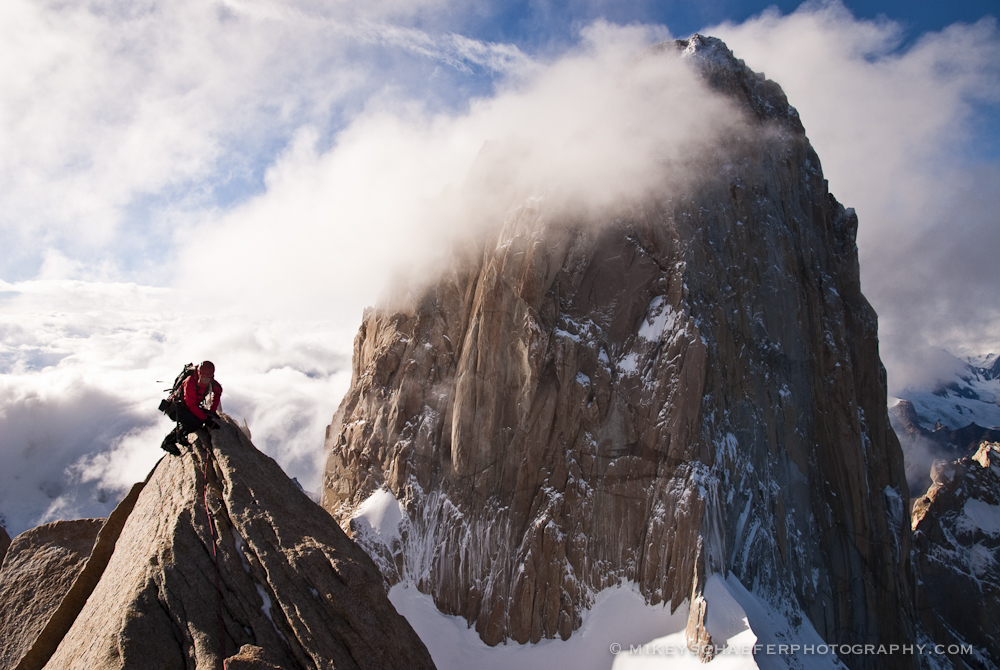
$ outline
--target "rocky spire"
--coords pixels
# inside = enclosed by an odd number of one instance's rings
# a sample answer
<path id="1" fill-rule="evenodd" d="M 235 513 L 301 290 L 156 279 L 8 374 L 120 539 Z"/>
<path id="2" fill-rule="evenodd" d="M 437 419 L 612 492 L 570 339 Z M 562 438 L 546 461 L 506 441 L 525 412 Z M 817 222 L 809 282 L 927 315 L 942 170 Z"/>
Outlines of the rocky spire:
<path id="1" fill-rule="evenodd" d="M 887 420 L 885 377 L 878 353 L 876 315 L 861 292 L 856 241 L 857 217 L 833 198 L 797 115 L 778 85 L 751 71 L 717 39 L 697 37 L 659 46 L 643 57 L 686 57 L 707 83 L 742 108 L 749 132 L 704 160 L 704 172 L 687 195 L 622 204 L 621 215 L 597 223 L 554 215 L 533 199 L 513 211 L 481 248 L 407 309 L 369 309 L 355 341 L 352 384 L 329 429 L 323 505 L 345 524 L 363 501 L 384 486 L 406 509 L 398 539 L 382 546 L 359 535 L 392 579 L 410 579 L 446 613 L 463 615 L 489 644 L 571 636 L 596 591 L 623 580 L 635 580 L 650 602 L 692 603 L 689 640 L 706 640 L 700 596 L 708 573 L 733 573 L 762 597 L 804 613 L 829 643 L 911 643 L 915 636 L 910 590 L 908 500 L 901 450 Z M 913 657 L 844 658 L 850 667 L 909 667 Z"/>
<path id="2" fill-rule="evenodd" d="M 258 451 L 234 423 L 226 417 L 208 444 L 204 431 L 191 435 L 194 444 L 179 457 L 165 457 L 158 464 L 143 487 L 138 487 L 106 560 L 62 632 L 35 638 L 33 659 L 5 667 L 69 669 L 151 668 L 217 668 L 225 658 L 231 668 L 433 668 L 433 664 L 423 644 L 387 599 L 384 581 L 368 556 L 343 533 L 334 521 L 287 477 L 273 460 Z M 51 570 L 42 564 L 34 565 L 36 579 L 49 579 Z M 5 612 L 32 602 L 26 599 L 2 602 Z M 71 588 L 71 594 L 94 559 L 93 555 Z"/>

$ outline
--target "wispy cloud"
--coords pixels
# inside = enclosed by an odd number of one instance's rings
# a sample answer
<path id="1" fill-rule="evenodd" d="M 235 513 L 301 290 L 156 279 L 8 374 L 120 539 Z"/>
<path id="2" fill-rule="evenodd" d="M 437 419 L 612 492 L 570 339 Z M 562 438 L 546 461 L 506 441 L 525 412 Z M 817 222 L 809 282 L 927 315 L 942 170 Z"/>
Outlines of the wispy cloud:
<path id="1" fill-rule="evenodd" d="M 219 307 L 254 304 L 272 313 L 304 314 L 318 307 L 359 319 L 362 308 L 372 303 L 393 273 L 414 264 L 426 275 L 437 258 L 461 237 L 492 222 L 498 203 L 500 216 L 518 198 L 544 194 L 549 201 L 570 202 L 581 210 L 598 208 L 676 182 L 691 172 L 691 158 L 741 123 L 728 102 L 713 94 L 679 58 L 668 56 L 637 60 L 639 52 L 661 35 L 656 29 L 614 26 L 600 22 L 585 30 L 579 48 L 549 63 L 539 63 L 488 98 L 474 99 L 468 110 L 439 114 L 416 101 L 387 95 L 371 101 L 366 113 L 340 132 L 333 147 L 324 150 L 307 128 L 266 174 L 266 190 L 238 208 L 205 218 L 183 236 L 179 285 L 189 292 L 202 279 L 203 248 L 217 249 L 213 286 Z"/>
<path id="2" fill-rule="evenodd" d="M 93 263 L 100 259 L 124 271 L 119 255 L 140 249 L 152 264 L 163 257 L 178 216 L 234 200 L 260 189 L 262 171 L 301 126 L 310 125 L 327 135 L 359 113 L 371 94 L 427 77 L 436 68 L 469 72 L 477 67 L 484 78 L 525 68 L 528 61 L 514 46 L 483 43 L 448 32 L 436 35 L 385 20 L 402 11 L 393 3 L 376 3 L 361 13 L 350 8 L 356 3 L 208 3 L 191 0 L 122 4 L 113 2 L 63 3 L 13 0 L 0 8 L 0 225 L 4 248 L 20 251 L 4 256 L 0 269 L 6 277 L 29 278 L 40 264 L 39 249 L 48 246 Z M 447 76 L 436 87 L 446 91 Z"/>

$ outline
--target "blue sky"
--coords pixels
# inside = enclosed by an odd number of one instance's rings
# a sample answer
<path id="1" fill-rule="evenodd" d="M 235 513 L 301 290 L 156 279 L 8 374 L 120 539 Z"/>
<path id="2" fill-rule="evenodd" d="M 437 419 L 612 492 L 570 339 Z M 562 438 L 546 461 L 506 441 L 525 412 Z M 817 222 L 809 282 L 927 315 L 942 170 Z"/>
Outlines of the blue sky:
<path id="1" fill-rule="evenodd" d="M 684 37 L 725 21 L 740 22 L 771 7 L 785 14 L 791 13 L 803 3 L 795 1 L 762 2 L 739 0 L 710 0 L 703 2 L 670 0 L 657 2 L 588 3 L 580 2 L 538 2 L 524 1 L 495 4 L 469 22 L 472 34 L 483 40 L 515 43 L 530 52 L 553 41 L 560 43 L 573 41 L 574 25 L 602 17 L 618 23 L 642 22 L 667 25 L 675 36 Z M 973 23 L 986 15 L 998 15 L 998 4 L 993 0 L 971 0 L 954 3 L 899 0 L 873 0 L 869 1 L 848 1 L 843 3 L 856 17 L 873 20 L 884 17 L 901 23 L 911 40 L 928 31 L 937 31 L 958 21 Z"/>
<path id="2" fill-rule="evenodd" d="M 113 493 L 146 474 L 166 425 L 154 409 L 164 380 L 189 360 L 213 358 L 226 388 L 223 407 L 251 426 L 256 442 L 308 487 L 318 487 L 323 432 L 349 381 L 351 344 L 364 307 L 375 302 L 386 282 L 413 268 L 434 269 L 438 254 L 484 215 L 487 199 L 461 204 L 454 196 L 485 140 L 515 139 L 527 147 L 534 178 L 560 177 L 584 197 L 609 194 L 589 187 L 643 172 L 643 148 L 631 145 L 621 123 L 647 123 L 648 143 L 668 150 L 711 135 L 727 119 L 694 94 L 688 107 L 662 99 L 664 123 L 653 110 L 617 104 L 612 69 L 657 40 L 703 32 L 720 36 L 751 67 L 778 81 L 800 113 L 836 197 L 859 213 L 863 289 L 880 314 L 882 351 L 894 392 L 926 376 L 933 346 L 971 354 L 1000 348 L 1000 271 L 993 257 L 1000 246 L 1000 38 L 996 2 L 897 2 L 797 3 L 604 1 L 522 2 L 255 0 L 150 0 L 73 3 L 13 0 L 0 4 L 0 300 L 0 511 L 14 530 L 43 519 L 105 512 Z M 566 132 L 587 140 L 567 152 Z"/>

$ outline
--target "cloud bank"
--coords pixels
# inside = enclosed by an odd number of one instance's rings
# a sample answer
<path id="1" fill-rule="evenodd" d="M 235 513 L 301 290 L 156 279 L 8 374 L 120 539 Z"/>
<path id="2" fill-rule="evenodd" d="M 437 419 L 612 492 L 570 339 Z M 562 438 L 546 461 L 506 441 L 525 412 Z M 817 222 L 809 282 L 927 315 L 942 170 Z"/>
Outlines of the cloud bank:
<path id="1" fill-rule="evenodd" d="M 333 348 L 354 334 L 327 321 L 285 323 L 263 317 L 200 317 L 168 310 L 173 291 L 133 285 L 60 280 L 39 280 L 13 284 L 0 282 L 0 451 L 4 467 L 0 478 L 0 521 L 12 534 L 52 519 L 107 515 L 130 485 L 143 479 L 162 454 L 157 445 L 173 424 L 155 409 L 183 364 L 208 358 L 219 362 L 219 380 L 224 384 L 223 411 L 251 427 L 256 445 L 275 458 L 310 491 L 318 488 L 323 430 L 350 379 L 350 353 Z"/>
<path id="2" fill-rule="evenodd" d="M 387 89 L 409 94 L 412 85 L 433 105 L 453 96 L 458 84 L 470 85 L 463 73 L 515 72 L 528 62 L 516 47 L 477 42 L 452 33 L 434 36 L 401 22 L 445 4 L 434 0 L 420 2 L 318 3 L 307 0 L 203 2 L 199 0 L 64 3 L 51 1 L 11 0 L 0 8 L 0 240 L 8 251 L 0 262 L 0 272 L 7 280 L 33 278 L 48 246 L 58 248 L 86 262 L 88 273 L 105 278 L 121 272 L 159 283 L 169 281 L 170 272 L 162 269 L 174 229 L 189 217 L 216 206 L 225 207 L 262 188 L 261 176 L 284 145 L 302 126 L 316 127 L 327 140 L 372 97 Z"/>

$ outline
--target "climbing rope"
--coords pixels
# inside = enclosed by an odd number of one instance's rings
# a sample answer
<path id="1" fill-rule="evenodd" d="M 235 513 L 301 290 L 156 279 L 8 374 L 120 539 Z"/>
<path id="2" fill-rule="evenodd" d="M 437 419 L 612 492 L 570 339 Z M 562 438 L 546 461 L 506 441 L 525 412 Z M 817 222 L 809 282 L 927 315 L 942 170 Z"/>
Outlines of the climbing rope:
<path id="1" fill-rule="evenodd" d="M 222 595 L 220 581 L 220 570 L 217 549 L 217 535 L 215 525 L 208 501 L 208 487 L 209 465 L 213 458 L 213 448 L 210 435 L 206 429 L 206 450 L 204 476 L 204 491 L 203 498 L 212 544 L 212 554 L 215 566 L 215 581 L 217 597 L 217 614 L 219 630 L 219 659 L 217 667 L 225 670 L 225 629 L 222 611 Z"/>

